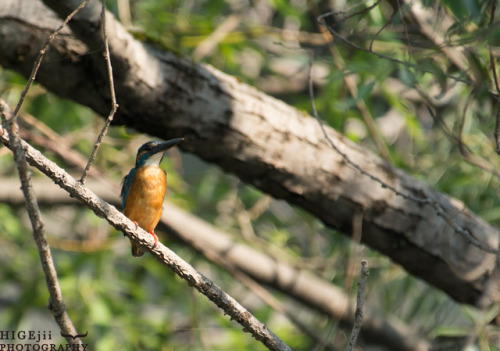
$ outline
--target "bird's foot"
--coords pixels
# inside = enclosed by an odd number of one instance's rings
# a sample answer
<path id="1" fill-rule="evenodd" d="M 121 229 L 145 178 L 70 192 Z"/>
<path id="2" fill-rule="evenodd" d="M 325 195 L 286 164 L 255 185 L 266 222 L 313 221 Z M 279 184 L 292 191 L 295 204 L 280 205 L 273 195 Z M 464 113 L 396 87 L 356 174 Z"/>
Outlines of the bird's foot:
<path id="1" fill-rule="evenodd" d="M 150 234 L 154 237 L 155 243 L 153 247 L 154 249 L 158 244 L 158 238 L 152 229 L 150 232 Z"/>
<path id="2" fill-rule="evenodd" d="M 136 221 L 132 221 L 135 225 L 136 226 L 136 230 L 137 230 L 139 226 L 137 222 Z M 125 235 L 127 234 L 123 233 L 124 236 L 127 236 Z"/>

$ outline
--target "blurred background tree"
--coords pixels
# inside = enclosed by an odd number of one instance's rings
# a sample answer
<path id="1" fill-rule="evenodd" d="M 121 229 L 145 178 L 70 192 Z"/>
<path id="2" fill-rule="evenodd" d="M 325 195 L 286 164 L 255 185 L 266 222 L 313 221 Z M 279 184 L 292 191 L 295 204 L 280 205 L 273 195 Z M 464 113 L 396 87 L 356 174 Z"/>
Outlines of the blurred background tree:
<path id="1" fill-rule="evenodd" d="M 345 135 L 436 188 L 462 200 L 471 209 L 496 227 L 500 222 L 498 162 L 494 137 L 497 107 L 494 71 L 500 37 L 495 1 L 339 1 L 223 0 L 207 1 L 145 0 L 110 0 L 106 5 L 137 38 L 214 66 L 298 108 L 310 112 L 309 77 L 311 68 L 316 107 L 324 121 Z M 388 316 L 394 316 L 434 342 L 435 348 L 453 350 L 470 345 L 471 349 L 498 350 L 498 328 L 488 324 L 498 310 L 482 312 L 456 304 L 449 297 L 413 277 L 379 253 L 355 243 L 329 228 L 307 213 L 269 196 L 191 155 L 173 150 L 162 166 L 169 172 L 169 200 L 233 235 L 236 239 L 300 268 L 309 269 L 354 296 L 360 259 L 368 259 L 370 270 L 366 303 Z M 70 316 L 82 331 L 90 331 L 86 341 L 91 349 L 154 350 L 260 350 L 265 348 L 226 319 L 220 312 L 148 255 L 139 261 L 131 258 L 128 240 L 78 204 L 41 202 L 49 237 Z M 51 325 L 57 336 L 57 328 L 46 308 L 48 298 L 24 207 L 4 198 L 0 204 L 0 330 L 39 329 Z M 30 92 L 23 111 L 39 118 L 35 122 L 24 116 L 25 138 L 75 175 L 81 171 L 35 137 L 45 128 L 51 128 L 62 145 L 88 157 L 103 120 L 88 108 L 60 98 L 37 85 Z M 230 274 L 173 237 L 160 236 L 160 240 L 238 299 L 295 350 L 324 350 L 324 346 L 263 301 Z M 118 183 L 133 163 L 137 147 L 151 138 L 120 126 L 111 128 L 99 153 L 95 167 Z M 299 318 L 336 347 L 343 348 L 350 330 L 276 291 L 270 291 Z M 26 82 L 19 74 L 0 68 L 0 96 L 11 102 L 17 101 Z M 3 147 L 0 151 L 0 186 L 13 186 L 7 180 L 17 176 L 10 151 Z M 365 342 L 362 334 L 358 347 L 365 350 L 388 349 Z M 317 21 L 318 16 L 329 13 L 324 19 L 332 31 L 326 31 Z M 355 47 L 371 47 L 378 55 Z M 37 181 L 48 182 L 44 176 L 34 175 Z"/>

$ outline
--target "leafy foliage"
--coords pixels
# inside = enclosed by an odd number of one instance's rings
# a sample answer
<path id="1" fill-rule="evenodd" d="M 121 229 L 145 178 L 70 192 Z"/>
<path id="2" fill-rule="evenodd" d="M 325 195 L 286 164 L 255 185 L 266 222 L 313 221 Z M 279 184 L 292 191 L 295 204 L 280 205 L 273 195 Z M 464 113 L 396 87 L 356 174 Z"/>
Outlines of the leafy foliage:
<path id="1" fill-rule="evenodd" d="M 213 65 L 305 111 L 311 110 L 308 89 L 309 69 L 312 65 L 316 105 L 323 120 L 355 141 L 381 154 L 376 139 L 380 138 L 389 151 L 390 162 L 462 201 L 493 224 L 500 225 L 499 180 L 497 175 L 476 165 L 464 155 L 477 155 L 493 170 L 500 169 L 493 138 L 497 105 L 488 47 L 497 45 L 499 38 L 497 14 L 490 26 L 491 11 L 487 2 L 459 1 L 424 2 L 424 9 L 452 22 L 444 33 L 445 44 L 437 45 L 408 20 L 409 6 L 393 10 L 391 1 L 377 3 L 347 1 L 346 9 L 330 9 L 327 1 L 266 1 L 256 2 L 147 0 L 130 2 L 133 30 L 153 42 Z M 103 222 L 77 207 L 48 206 L 43 209 L 51 229 L 50 220 L 63 228 L 48 232 L 68 310 L 76 324 L 89 331 L 88 342 L 94 350 L 173 350 L 177 349 L 258 350 L 262 348 L 211 305 L 149 257 L 138 260 L 130 259 L 128 241 Z M 179 205 L 262 250 L 287 259 L 295 265 L 311 269 L 350 293 L 356 285 L 351 273 L 358 257 L 366 257 L 370 263 L 368 303 L 417 327 L 432 338 L 469 336 L 472 328 L 483 350 L 499 336 L 487 324 L 496 311 L 482 313 L 458 306 L 442 294 L 410 276 L 376 252 L 352 244 L 348 239 L 326 228 L 309 214 L 273 199 L 188 155 L 171 154 L 171 159 L 163 164 L 169 173 L 169 197 Z M 46 316 L 47 292 L 23 209 L 0 203 L 0 308 L 0 327 L 15 331 L 33 323 L 35 311 Z M 88 156 L 102 121 L 88 109 L 54 96 L 38 86 L 29 93 L 25 110 L 63 137 L 70 147 Z M 261 301 L 226 272 L 171 238 L 162 238 L 164 242 L 240 300 L 296 350 L 320 350 L 315 341 L 297 331 L 296 327 Z M 136 148 L 148 138 L 116 126 L 109 133 L 98 157 L 97 166 L 117 182 L 132 164 Z M 326 335 L 333 330 L 332 340 L 342 346 L 344 341 L 335 322 L 293 303 L 294 312 Z M 0 94 L 15 104 L 25 81 L 13 72 L 0 71 Z M 316 17 L 331 10 L 334 14 L 324 18 L 337 34 L 355 45 L 349 45 L 337 37 L 331 45 Z M 0 173 L 3 178 L 16 176 L 10 153 L 0 150 Z M 459 68 L 443 48 L 456 49 L 465 44 L 467 72 Z M 239 23 L 216 40 L 211 36 L 228 16 L 236 16 Z M 74 235 L 83 242 L 98 239 L 98 245 L 89 250 L 83 245 L 69 250 L 66 240 Z M 124 16 L 117 1 L 108 1 L 108 6 L 119 18 Z M 200 55 L 201 43 L 209 43 L 210 49 Z M 349 89 L 348 79 L 355 81 L 355 90 Z M 367 127 L 370 119 L 377 127 L 374 131 Z M 286 303 L 286 296 L 274 294 Z M 55 331 L 54 321 L 47 321 Z M 58 163 L 66 163 L 52 155 Z"/>

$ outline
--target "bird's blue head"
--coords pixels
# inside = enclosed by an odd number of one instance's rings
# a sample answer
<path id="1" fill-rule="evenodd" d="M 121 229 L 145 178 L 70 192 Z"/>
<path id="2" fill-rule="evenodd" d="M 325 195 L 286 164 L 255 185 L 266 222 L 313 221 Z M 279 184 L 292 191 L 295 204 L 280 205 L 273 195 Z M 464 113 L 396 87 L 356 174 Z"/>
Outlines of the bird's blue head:
<path id="1" fill-rule="evenodd" d="M 142 145 L 138 150 L 136 159 L 136 163 L 135 167 L 138 168 L 143 166 L 154 165 L 159 165 L 164 155 L 165 151 L 179 143 L 185 139 L 181 138 L 176 138 L 164 142 L 154 141 L 150 141 Z"/>

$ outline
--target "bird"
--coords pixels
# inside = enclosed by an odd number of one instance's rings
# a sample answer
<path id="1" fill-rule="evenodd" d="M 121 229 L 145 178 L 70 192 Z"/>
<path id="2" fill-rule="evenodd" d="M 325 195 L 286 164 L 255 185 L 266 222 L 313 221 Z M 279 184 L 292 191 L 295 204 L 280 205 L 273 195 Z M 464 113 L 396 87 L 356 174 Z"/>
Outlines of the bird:
<path id="1" fill-rule="evenodd" d="M 122 203 L 124 214 L 138 226 L 151 234 L 154 238 L 155 242 L 154 247 L 156 247 L 158 242 L 158 238 L 154 232 L 162 213 L 162 208 L 167 186 L 167 174 L 164 170 L 160 168 L 160 164 L 167 150 L 184 140 L 183 138 L 175 138 L 164 142 L 156 141 L 150 141 L 143 144 L 138 150 L 135 165 L 123 179 L 121 193 Z M 141 257 L 144 253 L 144 248 L 130 238 L 133 257 Z"/>

